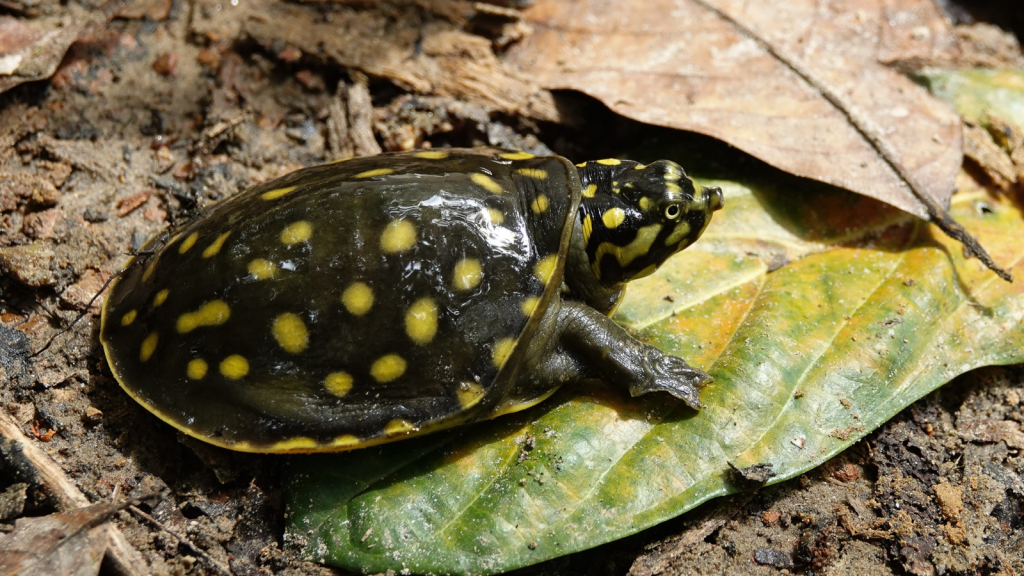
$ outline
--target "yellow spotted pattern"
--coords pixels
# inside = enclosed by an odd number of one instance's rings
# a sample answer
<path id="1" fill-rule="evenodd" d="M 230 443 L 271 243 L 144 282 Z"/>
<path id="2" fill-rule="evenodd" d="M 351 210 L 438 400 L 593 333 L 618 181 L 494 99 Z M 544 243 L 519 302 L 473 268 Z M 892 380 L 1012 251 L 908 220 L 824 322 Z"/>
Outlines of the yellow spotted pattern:
<path id="1" fill-rule="evenodd" d="M 471 181 L 487 190 L 493 194 L 501 194 L 505 191 L 497 182 L 487 175 L 479 173 L 475 173 L 470 176 Z"/>
<path id="2" fill-rule="evenodd" d="M 597 188 L 597 184 L 590 184 L 584 187 L 582 191 L 582 195 L 587 198 L 594 198 L 596 194 Z"/>
<path id="3" fill-rule="evenodd" d="M 665 240 L 665 246 L 674 246 L 683 240 L 691 232 L 689 223 L 685 220 L 682 220 L 677 223 L 673 230 Z"/>
<path id="4" fill-rule="evenodd" d="M 366 171 L 355 175 L 355 178 L 368 178 L 378 176 L 386 175 L 394 173 L 394 170 L 389 168 L 379 168 Z"/>
<path id="5" fill-rule="evenodd" d="M 480 284 L 483 274 L 481 263 L 478 259 L 470 258 L 466 258 L 457 262 L 454 268 L 453 279 L 453 286 L 456 290 L 465 291 L 471 290 L 475 288 Z"/>
<path id="6" fill-rule="evenodd" d="M 249 262 L 248 267 L 249 274 L 256 280 L 263 280 L 273 278 L 276 273 L 277 268 L 275 264 L 267 260 L 258 258 Z"/>
<path id="7" fill-rule="evenodd" d="M 520 151 L 512 153 L 504 153 L 500 154 L 500 158 L 511 160 L 523 160 L 530 159 L 535 157 L 534 155 L 526 152 Z"/>
<path id="8" fill-rule="evenodd" d="M 217 254 L 220 250 L 231 233 L 230 231 L 224 233 L 219 236 L 203 251 L 202 256 L 204 258 L 210 258 Z"/>
<path id="9" fill-rule="evenodd" d="M 189 379 L 196 380 L 200 380 L 204 378 L 208 371 L 208 365 L 206 361 L 200 358 L 198 358 L 190 361 L 187 366 L 186 374 Z"/>
<path id="10" fill-rule="evenodd" d="M 496 226 L 500 226 L 504 221 L 504 217 L 503 213 L 499 210 L 494 208 L 488 208 L 487 211 L 489 219 L 492 224 Z"/>
<path id="11" fill-rule="evenodd" d="M 356 435 L 343 435 L 335 438 L 330 444 L 335 447 L 344 448 L 359 446 L 362 442 Z"/>
<path id="12" fill-rule="evenodd" d="M 492 360 L 495 367 L 500 368 L 504 365 L 514 348 L 515 344 L 515 340 L 511 338 L 504 338 L 498 340 L 495 344 L 492 351 Z"/>
<path id="13" fill-rule="evenodd" d="M 343 304 L 350 313 L 356 316 L 361 316 L 367 313 L 373 305 L 374 301 L 374 297 L 372 289 L 366 284 L 362 282 L 356 282 L 352 284 L 342 293 L 341 300 Z"/>
<path id="14" fill-rule="evenodd" d="M 194 246 L 198 238 L 198 232 L 193 232 L 183 240 L 181 244 L 178 249 L 179 254 L 184 254 Z"/>
<path id="15" fill-rule="evenodd" d="M 535 198 L 531 204 L 531 210 L 536 214 L 541 214 L 546 211 L 549 207 L 549 200 L 547 196 L 542 193 Z"/>
<path id="16" fill-rule="evenodd" d="M 557 255 L 553 254 L 543 258 L 534 266 L 534 274 L 541 282 L 546 284 L 550 279 L 555 270 L 557 263 Z"/>
<path id="17" fill-rule="evenodd" d="M 353 387 L 353 377 L 346 372 L 332 372 L 326 378 L 324 384 L 325 390 L 330 394 L 337 397 L 345 397 Z"/>
<path id="18" fill-rule="evenodd" d="M 391 222 L 386 226 L 381 238 L 381 249 L 386 253 L 398 253 L 408 250 L 414 246 L 417 240 L 417 233 L 414 225 L 410 221 L 399 219 Z"/>
<path id="19" fill-rule="evenodd" d="M 298 187 L 296 186 L 287 187 L 273 190 L 262 194 L 261 198 L 265 200 L 270 201 L 278 199 L 290 193 Z"/>
<path id="20" fill-rule="evenodd" d="M 307 452 L 320 446 L 320 442 L 311 437 L 294 437 L 286 440 L 278 441 L 270 446 L 270 451 L 277 453 L 298 452 Z"/>
<path id="21" fill-rule="evenodd" d="M 417 427 L 407 420 L 403 419 L 393 419 L 385 426 L 384 431 L 385 435 L 392 435 L 407 434 L 417 430 Z"/>
<path id="22" fill-rule="evenodd" d="M 481 385 L 471 382 L 462 382 L 456 392 L 456 396 L 459 403 L 463 409 L 467 409 L 477 404 L 485 396 L 485 390 Z"/>
<path id="23" fill-rule="evenodd" d="M 162 289 L 154 296 L 153 303 L 153 307 L 158 307 L 162 305 L 167 299 L 169 295 L 169 289 Z"/>
<path id="24" fill-rule="evenodd" d="M 411 305 L 405 316 L 405 323 L 407 335 L 415 343 L 419 345 L 425 345 L 430 343 L 436 334 L 438 325 L 438 307 L 432 298 L 425 297 L 418 300 Z"/>
<path id="25" fill-rule="evenodd" d="M 137 310 L 133 309 L 123 315 L 121 321 L 121 326 L 128 326 L 133 323 L 137 316 Z"/>
<path id="26" fill-rule="evenodd" d="M 646 197 L 641 197 L 638 203 L 639 207 L 644 210 L 648 210 L 651 206 L 652 202 L 650 198 Z"/>
<path id="27" fill-rule="evenodd" d="M 625 219 L 625 213 L 621 208 L 615 207 L 604 212 L 602 219 L 604 226 L 612 230 L 622 224 Z"/>
<path id="28" fill-rule="evenodd" d="M 297 314 L 291 313 L 282 313 L 275 318 L 272 324 L 272 332 L 279 345 L 287 352 L 293 354 L 298 354 L 305 350 L 308 345 L 309 337 L 308 330 L 302 320 Z"/>
<path id="29" fill-rule="evenodd" d="M 400 377 L 405 373 L 407 366 L 406 361 L 400 356 L 396 354 L 389 354 L 379 358 L 371 365 L 370 374 L 377 382 L 384 383 L 390 382 Z"/>
<path id="30" fill-rule="evenodd" d="M 532 315 L 536 308 L 540 300 L 540 297 L 527 297 L 523 302 L 520 307 L 522 313 L 528 317 Z"/>
<path id="31" fill-rule="evenodd" d="M 516 173 L 531 178 L 542 180 L 546 179 L 549 176 L 546 170 L 535 168 L 522 168 L 516 170 Z"/>
<path id="32" fill-rule="evenodd" d="M 449 153 L 445 151 L 422 151 L 414 154 L 415 157 L 425 159 L 443 159 L 448 157 Z"/>
<path id="33" fill-rule="evenodd" d="M 159 337 L 158 332 L 151 332 L 143 341 L 140 350 L 140 360 L 144 362 L 148 361 L 155 351 L 158 343 Z"/>
<path id="34" fill-rule="evenodd" d="M 603 159 L 595 161 L 599 164 L 610 166 L 620 165 L 622 160 L 611 158 Z"/>
<path id="35" fill-rule="evenodd" d="M 236 354 L 226 357 L 220 364 L 219 369 L 221 374 L 226 378 L 236 380 L 243 378 L 249 373 L 249 363 L 245 357 Z"/>
<path id="36" fill-rule="evenodd" d="M 589 243 L 589 240 L 593 230 L 593 222 L 592 218 L 589 214 L 585 216 L 582 225 L 582 230 L 584 242 L 585 245 Z"/>
<path id="37" fill-rule="evenodd" d="M 177 321 L 177 331 L 182 334 L 190 332 L 200 327 L 222 325 L 230 318 L 230 307 L 222 300 L 217 299 L 203 304 L 198 310 L 182 314 Z"/>
<path id="38" fill-rule="evenodd" d="M 307 241 L 312 236 L 312 224 L 307 221 L 298 221 L 285 227 L 280 236 L 281 243 L 289 246 Z"/>
<path id="39" fill-rule="evenodd" d="M 157 256 L 148 264 L 143 273 L 142 278 L 143 281 L 146 282 L 150 279 L 155 271 L 157 263 L 158 263 L 159 257 Z"/>

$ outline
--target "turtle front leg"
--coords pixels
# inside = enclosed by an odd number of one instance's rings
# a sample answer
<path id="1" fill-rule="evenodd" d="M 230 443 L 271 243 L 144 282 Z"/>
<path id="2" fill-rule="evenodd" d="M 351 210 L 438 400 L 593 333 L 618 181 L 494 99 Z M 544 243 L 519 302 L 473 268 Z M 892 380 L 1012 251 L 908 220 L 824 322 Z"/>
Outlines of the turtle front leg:
<path id="1" fill-rule="evenodd" d="M 665 354 L 658 349 L 636 339 L 608 317 L 583 303 L 572 301 L 563 301 L 557 313 L 557 322 L 547 323 L 554 345 L 533 362 L 531 380 L 561 383 L 586 378 L 598 378 L 614 382 L 625 382 L 632 396 L 638 396 L 652 392 L 666 392 L 680 399 L 694 409 L 700 409 L 699 389 L 712 380 L 710 375 L 689 365 L 681 358 Z"/>

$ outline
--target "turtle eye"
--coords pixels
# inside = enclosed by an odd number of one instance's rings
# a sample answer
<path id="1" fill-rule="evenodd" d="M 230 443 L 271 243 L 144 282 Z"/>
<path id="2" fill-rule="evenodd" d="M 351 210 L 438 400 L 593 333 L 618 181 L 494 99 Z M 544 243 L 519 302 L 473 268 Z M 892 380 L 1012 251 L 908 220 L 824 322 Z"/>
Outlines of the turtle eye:
<path id="1" fill-rule="evenodd" d="M 681 212 L 680 208 L 678 204 L 671 204 L 664 209 L 664 214 L 667 219 L 673 220 L 679 217 Z"/>

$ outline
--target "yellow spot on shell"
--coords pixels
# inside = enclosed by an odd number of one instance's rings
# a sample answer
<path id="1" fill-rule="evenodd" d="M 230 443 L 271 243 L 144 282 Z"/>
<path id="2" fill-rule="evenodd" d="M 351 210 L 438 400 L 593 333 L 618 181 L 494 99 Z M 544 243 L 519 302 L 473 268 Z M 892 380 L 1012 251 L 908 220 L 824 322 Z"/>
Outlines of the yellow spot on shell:
<path id="1" fill-rule="evenodd" d="M 643 164 L 637 164 L 634 166 L 634 170 L 642 170 L 646 168 L 647 167 Z"/>
<path id="2" fill-rule="evenodd" d="M 676 224 L 673 230 L 665 240 L 665 246 L 673 246 L 678 244 L 689 235 L 691 230 L 688 221 L 682 220 Z"/>
<path id="3" fill-rule="evenodd" d="M 210 258 L 217 254 L 220 251 L 231 232 L 230 231 L 224 233 L 219 236 L 203 251 L 202 256 L 204 258 Z"/>
<path id="4" fill-rule="evenodd" d="M 384 427 L 384 434 L 389 436 L 393 435 L 406 434 L 417 430 L 417 427 L 407 420 L 403 419 L 393 419 Z"/>
<path id="5" fill-rule="evenodd" d="M 534 275 L 542 282 L 546 284 L 550 279 L 554 273 L 557 262 L 557 255 L 552 254 L 540 260 L 534 267 Z"/>
<path id="6" fill-rule="evenodd" d="M 353 377 L 346 372 L 334 372 L 329 374 L 325 379 L 324 386 L 326 391 L 330 394 L 337 397 L 342 397 L 346 396 L 353 386 Z"/>
<path id="7" fill-rule="evenodd" d="M 275 318 L 272 324 L 272 332 L 279 345 L 287 352 L 293 354 L 298 354 L 305 350 L 308 345 L 309 334 L 307 329 L 302 320 L 297 314 L 291 313 L 282 313 Z"/>
<path id="8" fill-rule="evenodd" d="M 158 332 L 151 332 L 143 341 L 140 350 L 140 360 L 144 362 L 148 361 L 155 351 L 159 338 Z"/>
<path id="9" fill-rule="evenodd" d="M 487 211 L 488 216 L 491 223 L 496 226 L 500 226 L 504 221 L 504 217 L 503 213 L 499 210 L 494 208 L 488 208 Z"/>
<path id="10" fill-rule="evenodd" d="M 292 245 L 306 241 L 311 237 L 312 231 L 312 226 L 310 222 L 306 221 L 298 221 L 285 227 L 280 236 L 281 242 L 286 245 Z"/>
<path id="11" fill-rule="evenodd" d="M 394 170 L 390 168 L 379 168 L 366 171 L 360 173 L 355 175 L 355 178 L 368 178 L 378 176 L 386 175 L 394 173 Z"/>
<path id="12" fill-rule="evenodd" d="M 220 364 L 219 369 L 221 374 L 226 378 L 234 380 L 240 379 L 247 375 L 249 371 L 249 363 L 245 357 L 236 354 L 226 357 Z"/>
<path id="13" fill-rule="evenodd" d="M 651 206 L 652 202 L 649 198 L 645 196 L 646 197 L 641 197 L 638 203 L 639 207 L 644 210 L 648 210 Z"/>
<path id="14" fill-rule="evenodd" d="M 621 160 L 612 158 L 604 159 L 595 161 L 599 164 L 610 166 L 620 165 L 622 163 Z"/>
<path id="15" fill-rule="evenodd" d="M 493 363 L 496 367 L 500 368 L 504 365 L 514 348 L 515 344 L 515 340 L 511 338 L 504 338 L 498 340 L 493 347 L 492 356 Z"/>
<path id="16" fill-rule="evenodd" d="M 315 439 L 308 437 L 295 437 L 288 439 L 279 441 L 274 443 L 268 447 L 267 451 L 275 453 L 297 452 L 298 453 L 311 451 L 313 449 L 318 448 L 321 444 Z"/>
<path id="17" fill-rule="evenodd" d="M 493 194 L 502 194 L 505 190 L 493 179 L 485 174 L 475 173 L 470 176 L 471 181 L 484 188 Z"/>
<path id="18" fill-rule="evenodd" d="M 167 299 L 169 295 L 169 289 L 163 289 L 158 292 L 154 297 L 153 302 L 153 307 L 158 307 L 162 305 Z"/>
<path id="19" fill-rule="evenodd" d="M 602 216 L 602 220 L 605 226 L 610 229 L 613 229 L 619 226 L 625 219 L 625 212 L 620 208 L 617 207 L 606 210 Z"/>
<path id="20" fill-rule="evenodd" d="M 546 211 L 549 207 L 549 200 L 547 196 L 541 193 L 531 204 L 531 209 L 535 214 L 540 214 Z"/>
<path id="21" fill-rule="evenodd" d="M 589 184 L 582 190 L 582 194 L 584 197 L 591 198 L 595 197 L 597 189 L 598 188 L 596 184 Z"/>
<path id="22" fill-rule="evenodd" d="M 137 316 L 137 310 L 133 309 L 123 315 L 121 321 L 121 326 L 128 326 L 133 323 Z"/>
<path id="23" fill-rule="evenodd" d="M 481 282 L 483 273 L 481 264 L 478 259 L 470 258 L 465 258 L 456 263 L 454 270 L 453 286 L 456 290 L 465 291 L 471 290 L 477 287 Z"/>
<path id="24" fill-rule="evenodd" d="M 398 219 L 391 222 L 386 226 L 381 238 L 381 248 L 386 253 L 395 253 L 405 251 L 413 247 L 417 240 L 415 227 L 410 221 Z"/>
<path id="25" fill-rule="evenodd" d="M 353 159 L 353 157 L 344 157 L 346 158 L 341 158 L 330 161 L 324 164 L 324 165 L 328 165 L 340 163 L 348 161 Z"/>
<path id="26" fill-rule="evenodd" d="M 275 264 L 267 260 L 258 258 L 249 262 L 248 267 L 248 272 L 255 280 L 263 280 L 272 278 L 276 273 L 277 268 Z"/>
<path id="27" fill-rule="evenodd" d="M 592 218 L 589 214 L 585 216 L 582 225 L 582 229 L 584 244 L 588 244 L 593 230 L 593 222 Z"/>
<path id="28" fill-rule="evenodd" d="M 295 190 L 297 186 L 288 187 L 272 190 L 262 194 L 261 198 L 265 200 L 270 201 L 278 199 L 290 193 Z"/>
<path id="29" fill-rule="evenodd" d="M 463 382 L 456 391 L 456 395 L 459 403 L 463 409 L 467 409 L 477 404 L 485 396 L 485 390 L 481 385 L 471 382 Z"/>
<path id="30" fill-rule="evenodd" d="M 523 168 L 516 170 L 517 173 L 524 176 L 540 180 L 544 180 L 548 177 L 548 173 L 546 170 L 535 168 Z"/>
<path id="31" fill-rule="evenodd" d="M 414 154 L 415 157 L 425 159 L 443 159 L 448 157 L 449 153 L 445 151 L 423 151 Z"/>
<path id="32" fill-rule="evenodd" d="M 198 232 L 193 232 L 183 240 L 181 244 L 178 249 L 179 254 L 184 254 L 194 246 L 198 238 Z"/>
<path id="33" fill-rule="evenodd" d="M 371 376 L 377 381 L 381 383 L 385 383 L 393 381 L 403 375 L 407 367 L 406 361 L 400 356 L 396 354 L 388 354 L 377 359 L 372 365 L 370 371 Z"/>
<path id="34" fill-rule="evenodd" d="M 425 345 L 430 343 L 436 334 L 438 325 L 438 307 L 431 297 L 425 297 L 418 300 L 411 305 L 405 316 L 405 323 L 407 335 L 418 345 Z"/>
<path id="35" fill-rule="evenodd" d="M 343 435 L 335 438 L 331 443 L 332 446 L 341 448 L 354 447 L 359 445 L 362 441 L 355 435 Z"/>
<path id="36" fill-rule="evenodd" d="M 582 163 L 578 163 L 574 166 L 580 167 L 581 168 L 586 166 L 587 164 L 587 162 L 580 162 Z"/>
<path id="37" fill-rule="evenodd" d="M 208 370 L 208 365 L 205 360 L 198 358 L 190 361 L 187 366 L 186 374 L 189 379 L 196 380 L 200 380 L 204 378 Z"/>
<path id="38" fill-rule="evenodd" d="M 207 326 L 214 326 L 223 324 L 230 318 L 230 307 L 222 300 L 213 300 L 204 304 L 196 311 L 182 314 L 177 321 L 177 331 L 182 334 L 190 332 L 198 327 Z"/>
<path id="39" fill-rule="evenodd" d="M 350 313 L 357 316 L 361 316 L 367 313 L 373 305 L 374 301 L 374 297 L 372 289 L 366 284 L 361 282 L 356 282 L 352 284 L 342 293 L 341 300 L 343 304 Z"/>
<path id="40" fill-rule="evenodd" d="M 501 158 L 509 160 L 523 160 L 530 159 L 535 157 L 534 155 L 526 152 L 520 151 L 510 153 L 503 153 L 499 155 Z"/>
<path id="41" fill-rule="evenodd" d="M 527 297 L 523 302 L 520 307 L 523 314 L 529 317 L 533 314 L 540 300 L 540 297 Z"/>

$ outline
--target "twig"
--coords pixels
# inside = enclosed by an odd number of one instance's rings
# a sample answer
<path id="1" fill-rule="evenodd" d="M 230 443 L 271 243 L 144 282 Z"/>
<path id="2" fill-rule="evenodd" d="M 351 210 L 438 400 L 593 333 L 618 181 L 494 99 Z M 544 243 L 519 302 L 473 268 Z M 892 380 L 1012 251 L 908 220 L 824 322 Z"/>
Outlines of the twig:
<path id="1" fill-rule="evenodd" d="M 200 557 L 217 572 L 226 576 L 233 576 L 229 569 L 218 562 L 207 553 L 192 543 L 191 541 L 168 528 L 150 515 L 133 505 L 127 508 L 133 513 L 150 523 L 160 530 L 170 535 L 187 548 L 194 554 Z"/>
<path id="2" fill-rule="evenodd" d="M 982 246 L 932 197 L 927 193 L 924 186 L 901 164 L 899 156 L 872 121 L 861 114 L 841 96 L 820 80 L 795 59 L 784 54 L 748 27 L 703 0 L 691 1 L 731 24 L 740 34 L 753 41 L 809 84 L 845 116 L 852 126 L 868 141 L 883 160 L 907 185 L 915 197 L 926 209 L 932 222 L 950 237 L 962 243 L 969 254 L 977 258 L 1004 280 L 1012 283 L 1013 277 L 1008 271 L 996 263 Z"/>
<path id="3" fill-rule="evenodd" d="M 59 510 L 63 512 L 91 505 L 90 501 L 64 473 L 58 465 L 23 434 L 20 428 L 4 410 L 0 410 L 0 438 L 5 439 L 5 451 L 12 453 L 19 452 L 23 457 L 23 463 L 28 465 L 38 476 L 39 482 L 53 498 Z M 116 526 L 107 523 L 105 530 L 109 540 L 109 556 L 118 571 L 126 576 L 144 576 L 150 572 L 148 567 L 141 556 L 129 543 Z"/>

